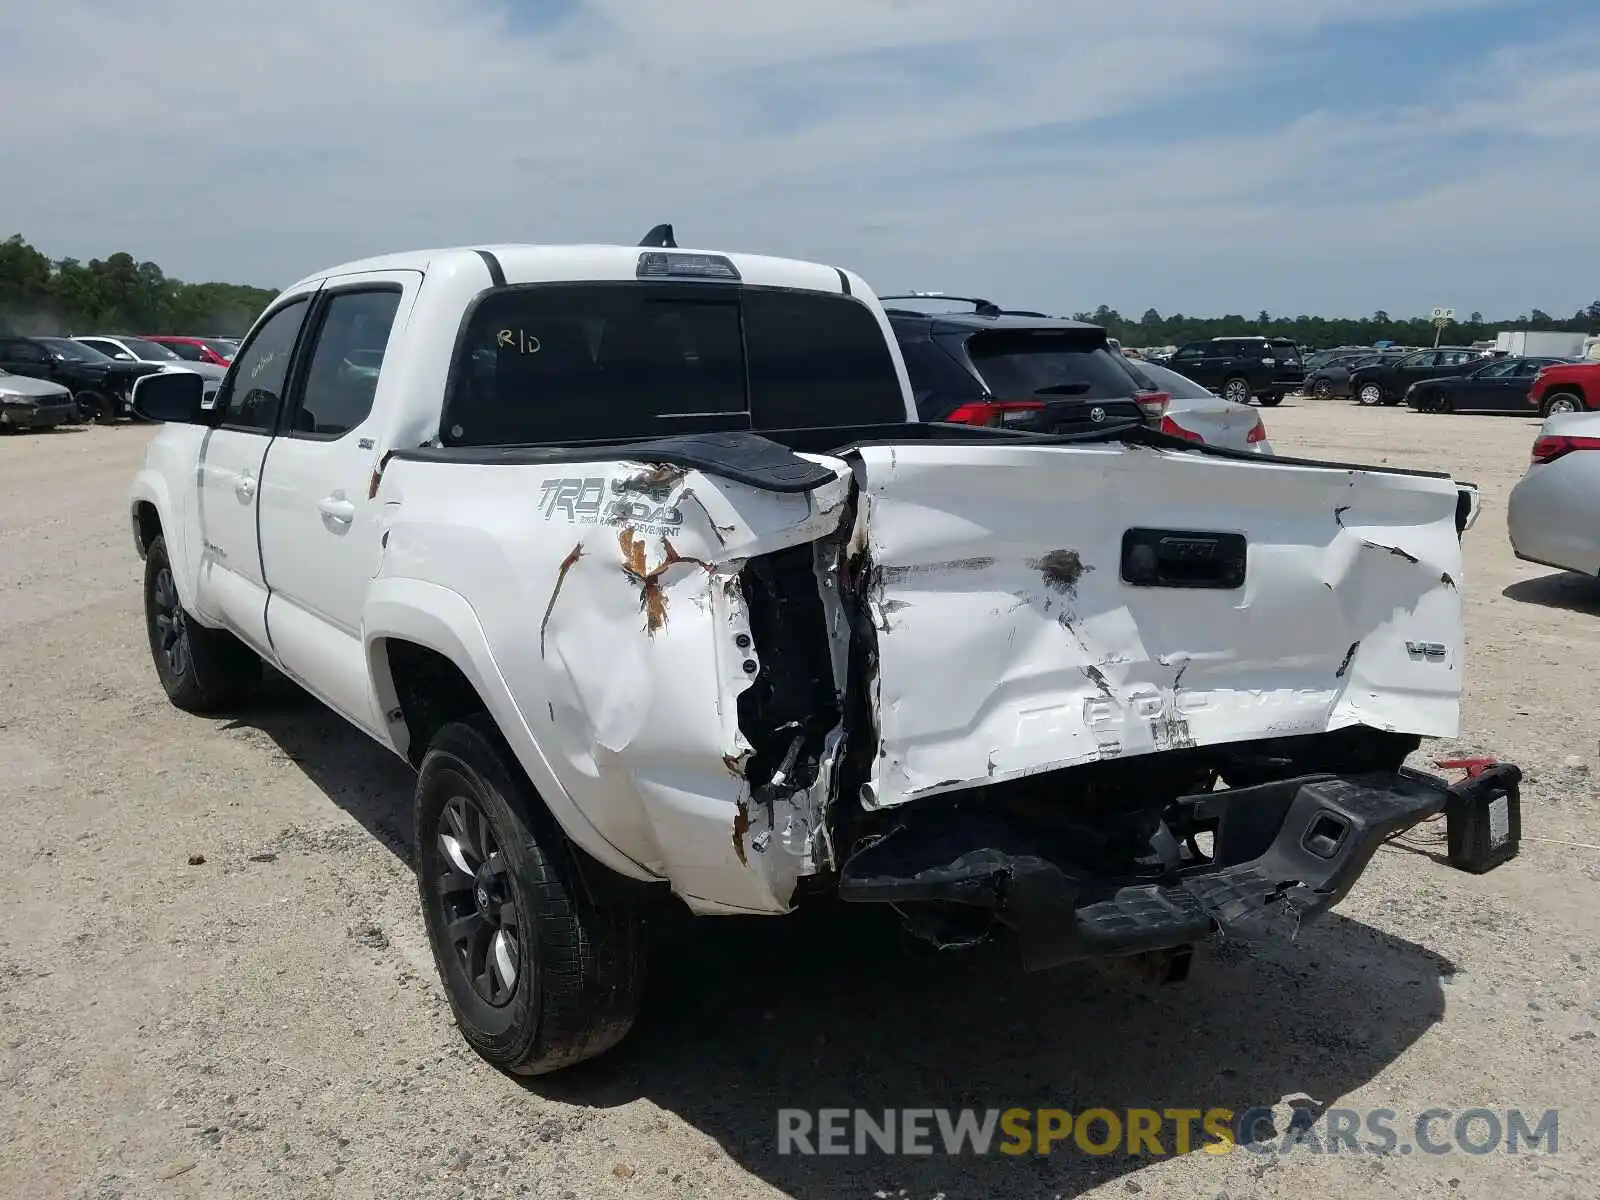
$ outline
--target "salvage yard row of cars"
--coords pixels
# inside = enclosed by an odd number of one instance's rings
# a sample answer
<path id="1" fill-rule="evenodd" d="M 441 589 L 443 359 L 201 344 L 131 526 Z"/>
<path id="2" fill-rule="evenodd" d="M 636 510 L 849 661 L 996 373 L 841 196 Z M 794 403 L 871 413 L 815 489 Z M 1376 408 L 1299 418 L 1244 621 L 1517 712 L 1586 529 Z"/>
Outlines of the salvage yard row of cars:
<path id="1" fill-rule="evenodd" d="M 146 337 L 120 334 L 65 337 L 0 336 L 0 430 L 43 429 L 86 421 L 110 423 L 132 415 L 131 399 L 134 382 L 146 375 L 184 372 L 202 377 L 206 394 L 214 395 L 238 346 L 232 340 L 156 335 Z"/>
<path id="2" fill-rule="evenodd" d="M 1600 361 L 1553 356 L 1502 354 L 1474 347 L 1443 346 L 1435 348 L 1345 352 L 1323 360 L 1307 372 L 1303 391 L 1320 399 L 1348 397 L 1365 407 L 1403 404 L 1422 412 L 1497 412 L 1545 416 L 1600 407 Z"/>
<path id="3" fill-rule="evenodd" d="M 679 247 L 665 225 L 636 246 L 467 246 L 335 265 L 286 288 L 256 322 L 214 400 L 194 374 L 150 374 L 133 385 L 139 415 L 161 422 L 127 496 L 154 677 L 174 707 L 193 713 L 238 711 L 269 664 L 417 771 L 413 808 L 421 917 L 458 1029 L 483 1059 L 510 1073 L 544 1075 L 607 1052 L 627 1035 L 646 993 L 646 920 L 667 902 L 703 917 L 777 917 L 829 899 L 893 910 L 912 934 L 948 948 L 1009 932 L 1026 969 L 1135 956 L 1164 979 L 1184 976 L 1193 944 L 1220 930 L 1294 929 L 1339 903 L 1387 839 L 1442 813 L 1455 867 L 1485 871 L 1515 852 L 1515 765 L 1503 763 L 1456 783 L 1404 766 L 1423 738 L 1460 736 L 1463 536 L 1478 511 L 1476 488 L 1446 474 L 1240 452 L 1170 430 L 1177 380 L 1119 354 L 1099 327 L 991 305 L 935 313 L 832 265 Z"/>

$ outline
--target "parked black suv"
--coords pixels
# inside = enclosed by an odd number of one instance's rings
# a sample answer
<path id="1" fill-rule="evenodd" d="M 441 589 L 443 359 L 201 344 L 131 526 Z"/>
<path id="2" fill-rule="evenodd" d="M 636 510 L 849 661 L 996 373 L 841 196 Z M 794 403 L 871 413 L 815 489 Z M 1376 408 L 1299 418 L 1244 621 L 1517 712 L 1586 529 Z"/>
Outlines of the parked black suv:
<path id="1" fill-rule="evenodd" d="M 1121 422 L 1159 425 L 1169 397 L 1152 391 L 1130 371 L 1123 356 L 1111 347 L 1103 327 L 1022 310 L 1005 310 L 986 300 L 937 294 L 880 296 L 902 352 L 921 419 L 1062 433 L 1102 429 Z M 973 312 L 928 312 L 905 306 L 908 302 L 973 305 Z"/>
<path id="2" fill-rule="evenodd" d="M 159 364 L 118 362 L 99 352 L 65 338 L 0 336 L 0 367 L 13 374 L 48 380 L 65 386 L 71 391 L 81 416 L 108 423 L 131 412 L 131 392 L 134 381 L 142 376 L 162 372 Z"/>
<path id="3" fill-rule="evenodd" d="M 1253 397 L 1266 406 L 1277 406 L 1285 395 L 1299 391 L 1306 377 L 1300 347 L 1288 338 L 1251 336 L 1221 337 L 1188 343 L 1182 346 L 1162 364 L 1233 401 L 1248 404 Z"/>
<path id="4" fill-rule="evenodd" d="M 1359 404 L 1366 406 L 1399 404 L 1412 384 L 1423 380 L 1463 375 L 1484 364 L 1491 355 L 1472 347 L 1444 347 L 1417 351 L 1399 358 L 1355 368 L 1349 375 L 1349 391 Z"/>

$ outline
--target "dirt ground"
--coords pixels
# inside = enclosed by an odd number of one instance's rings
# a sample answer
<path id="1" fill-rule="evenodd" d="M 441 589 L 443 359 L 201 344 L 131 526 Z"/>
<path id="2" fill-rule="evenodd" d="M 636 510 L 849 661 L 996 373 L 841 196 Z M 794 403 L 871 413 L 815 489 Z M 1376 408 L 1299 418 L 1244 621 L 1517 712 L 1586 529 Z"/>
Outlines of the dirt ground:
<path id="1" fill-rule="evenodd" d="M 621 1053 L 566 1076 L 520 1085 L 487 1068 L 460 1043 L 436 983 L 407 866 L 410 772 L 312 703 L 281 687 L 234 721 L 188 718 L 165 703 L 149 661 L 124 493 L 150 431 L 135 426 L 0 438 L 0 1032 L 0 1193 L 10 1197 L 794 1197 L 807 1200 L 1027 1197 L 1593 1197 L 1600 1112 L 1600 793 L 1600 585 L 1514 561 L 1503 529 L 1507 493 L 1526 462 L 1536 422 L 1292 401 L 1264 415 L 1278 451 L 1449 470 L 1484 487 L 1485 511 L 1467 540 L 1469 642 L 1463 744 L 1519 762 L 1528 773 L 1521 857 L 1479 878 L 1399 848 L 1385 849 L 1338 913 L 1284 941 L 1202 947 L 1187 983 L 1155 989 L 1072 968 L 1025 977 L 1003 947 L 945 956 L 922 950 L 884 921 L 826 913 L 774 923 L 682 923 L 657 934 L 648 1011 Z M 799 1157 L 776 1152 L 779 1107 L 960 1107 L 1102 1107 L 1393 1108 L 1401 1140 L 1426 1109 L 1560 1110 L 1556 1154 L 1256 1154 L 1094 1157 L 1070 1148 L 1047 1157 Z"/>

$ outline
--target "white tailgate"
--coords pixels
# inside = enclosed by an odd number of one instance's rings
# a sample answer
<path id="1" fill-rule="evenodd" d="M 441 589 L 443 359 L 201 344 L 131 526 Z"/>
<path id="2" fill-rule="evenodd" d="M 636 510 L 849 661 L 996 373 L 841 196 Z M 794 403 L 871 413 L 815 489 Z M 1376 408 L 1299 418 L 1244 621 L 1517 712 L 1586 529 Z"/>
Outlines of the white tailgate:
<path id="1" fill-rule="evenodd" d="M 853 453 L 862 491 L 858 529 L 878 575 L 871 599 L 878 640 L 877 712 L 882 742 L 874 785 L 878 804 L 1100 759 L 1199 745 L 1320 732 L 1360 723 L 1387 730 L 1445 737 L 1457 734 L 1462 652 L 1461 551 L 1454 525 L 1457 489 L 1450 479 L 1219 458 L 1122 446 L 988 447 L 927 444 L 868 447 Z M 1120 579 L 1123 533 L 1133 528 L 1245 534 L 1248 540 L 1246 582 L 1235 590 L 1131 586 Z"/>

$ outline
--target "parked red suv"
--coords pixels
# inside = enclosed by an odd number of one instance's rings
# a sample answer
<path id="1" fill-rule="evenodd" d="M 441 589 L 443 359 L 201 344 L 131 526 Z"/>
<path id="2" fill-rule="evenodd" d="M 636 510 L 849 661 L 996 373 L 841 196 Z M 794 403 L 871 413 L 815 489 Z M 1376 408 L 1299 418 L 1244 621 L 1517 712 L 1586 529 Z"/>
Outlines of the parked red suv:
<path id="1" fill-rule="evenodd" d="M 1600 361 L 1551 364 L 1542 369 L 1533 380 L 1528 396 L 1528 403 L 1536 407 L 1542 417 L 1557 413 L 1589 410 L 1600 408 Z"/>
<path id="2" fill-rule="evenodd" d="M 151 341 L 167 347 L 186 360 L 209 363 L 225 367 L 231 364 L 232 358 L 239 346 L 231 340 L 169 335 L 138 335 L 144 340 Z"/>

